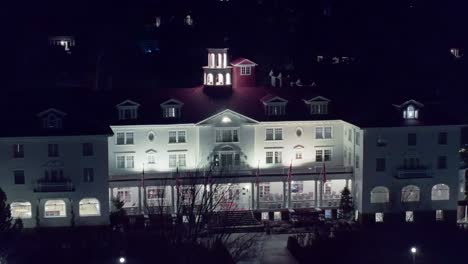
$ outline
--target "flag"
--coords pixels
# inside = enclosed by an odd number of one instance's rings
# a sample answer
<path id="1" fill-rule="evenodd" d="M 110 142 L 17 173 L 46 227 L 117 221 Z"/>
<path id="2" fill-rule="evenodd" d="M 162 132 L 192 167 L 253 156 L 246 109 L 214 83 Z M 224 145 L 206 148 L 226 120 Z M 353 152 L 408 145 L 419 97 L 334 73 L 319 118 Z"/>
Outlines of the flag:
<path id="1" fill-rule="evenodd" d="M 326 175 L 326 167 L 324 162 L 323 164 L 322 173 L 322 178 L 324 184 L 327 180 Z"/>
<path id="2" fill-rule="evenodd" d="M 288 177 L 287 175 L 288 179 L 288 182 L 291 182 L 292 178 L 292 162 L 291 160 L 290 166 L 288 172 Z"/>

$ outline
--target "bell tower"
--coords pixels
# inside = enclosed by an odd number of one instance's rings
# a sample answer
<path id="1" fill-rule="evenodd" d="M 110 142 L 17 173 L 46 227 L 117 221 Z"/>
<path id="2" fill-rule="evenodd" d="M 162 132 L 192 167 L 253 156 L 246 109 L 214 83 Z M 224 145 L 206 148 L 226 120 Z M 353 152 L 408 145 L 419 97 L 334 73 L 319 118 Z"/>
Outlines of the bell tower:
<path id="1" fill-rule="evenodd" d="M 208 48 L 208 65 L 203 67 L 204 71 L 204 81 L 203 83 L 205 87 L 218 87 L 231 88 L 232 84 L 232 68 L 233 67 L 229 66 L 227 52 L 229 48 Z"/>

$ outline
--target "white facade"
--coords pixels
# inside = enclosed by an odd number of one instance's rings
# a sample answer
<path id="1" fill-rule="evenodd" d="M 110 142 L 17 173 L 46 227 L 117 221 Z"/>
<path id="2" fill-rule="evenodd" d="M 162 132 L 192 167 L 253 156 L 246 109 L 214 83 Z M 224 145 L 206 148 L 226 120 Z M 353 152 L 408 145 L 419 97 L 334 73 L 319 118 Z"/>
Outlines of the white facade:
<path id="1" fill-rule="evenodd" d="M 353 176 L 356 148 L 354 144 L 355 131 L 360 130 L 355 126 L 341 120 L 317 121 L 259 122 L 230 110 L 226 110 L 195 124 L 163 125 L 135 125 L 111 126 L 115 136 L 109 138 L 109 167 L 111 194 L 115 197 L 118 192 L 128 198 L 124 207 L 141 210 L 144 193 L 141 187 L 143 169 L 147 194 L 149 186 L 167 185 L 169 189 L 166 193 L 168 206 L 174 206 L 170 196 L 175 184 L 175 172 L 177 168 L 181 174 L 193 172 L 197 170 L 206 172 L 211 164 L 217 167 L 230 167 L 229 174 L 218 181 L 228 183 L 239 183 L 244 196 L 238 201 L 237 209 L 263 209 L 304 207 L 336 207 L 339 194 L 347 184 L 352 189 Z M 185 142 L 170 143 L 170 133 L 183 131 Z M 292 162 L 292 195 L 288 191 L 287 172 Z M 129 144 L 121 144 L 117 137 L 122 137 L 123 133 L 133 133 Z M 260 192 L 255 183 L 257 168 L 260 168 Z M 324 185 L 322 173 L 324 163 L 326 168 L 326 182 Z M 129 165 L 123 163 L 123 158 L 127 159 L 135 161 Z M 178 155 L 184 155 L 186 162 L 180 163 Z M 177 162 L 171 164 L 171 157 L 177 155 Z M 348 141 L 348 135 L 351 131 L 352 139 Z"/>
<path id="2" fill-rule="evenodd" d="M 441 209 L 446 215 L 453 214 L 456 210 L 459 197 L 459 158 L 458 153 L 460 146 L 461 126 L 408 126 L 400 127 L 368 128 L 364 129 L 364 159 L 363 170 L 364 180 L 362 184 L 362 195 L 357 204 L 359 212 L 372 215 L 376 213 L 391 214 L 398 214 L 406 212 L 414 212 L 416 222 L 418 212 L 424 212 L 426 218 L 436 218 L 436 212 Z M 413 193 L 405 191 L 404 187 L 415 186 Z M 388 190 L 388 194 L 382 194 L 383 187 Z"/>
<path id="3" fill-rule="evenodd" d="M 31 137 L 6 137 L 0 138 L 0 176 L 0 185 L 7 195 L 8 201 L 12 208 L 12 216 L 22 218 L 25 227 L 33 227 L 37 225 L 42 227 L 57 226 L 70 226 L 74 220 L 74 225 L 106 225 L 109 221 L 109 207 L 107 191 L 107 177 L 108 173 L 107 160 L 107 135 L 95 135 L 91 136 L 53 136 Z"/>

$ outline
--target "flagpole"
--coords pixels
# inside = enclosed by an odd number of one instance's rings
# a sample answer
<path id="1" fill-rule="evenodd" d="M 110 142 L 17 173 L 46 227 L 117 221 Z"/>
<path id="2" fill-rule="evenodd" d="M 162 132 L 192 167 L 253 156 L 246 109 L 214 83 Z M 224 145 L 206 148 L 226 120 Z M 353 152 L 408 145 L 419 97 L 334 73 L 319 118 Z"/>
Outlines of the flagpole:
<path id="1" fill-rule="evenodd" d="M 256 187 L 257 191 L 256 192 L 256 209 L 260 209 L 260 193 L 259 182 L 260 170 L 259 166 L 260 162 L 260 160 L 258 160 L 258 164 L 256 178 Z"/>
<path id="2" fill-rule="evenodd" d="M 142 174 L 141 183 L 141 187 L 143 190 L 143 206 L 142 210 L 143 216 L 145 211 L 145 210 L 147 206 L 146 194 L 145 181 L 144 183 L 145 179 L 144 162 L 142 165 Z"/>
<path id="3" fill-rule="evenodd" d="M 290 165 L 288 173 L 288 202 L 287 206 L 288 204 L 288 209 L 292 208 L 291 207 L 291 187 L 292 171 L 292 158 L 290 164 Z"/>

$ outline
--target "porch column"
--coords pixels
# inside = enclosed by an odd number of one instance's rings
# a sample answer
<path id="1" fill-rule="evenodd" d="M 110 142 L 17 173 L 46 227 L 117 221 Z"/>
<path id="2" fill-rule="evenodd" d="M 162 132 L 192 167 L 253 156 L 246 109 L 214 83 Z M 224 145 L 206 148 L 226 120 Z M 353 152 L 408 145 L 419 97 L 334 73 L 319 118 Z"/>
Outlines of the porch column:
<path id="1" fill-rule="evenodd" d="M 283 183 L 283 208 L 286 208 L 287 197 L 286 184 L 283 180 L 282 185 Z"/>
<path id="2" fill-rule="evenodd" d="M 349 181 L 351 180 L 347 179 L 346 180 L 346 185 L 345 185 L 349 190 Z"/>
<path id="3" fill-rule="evenodd" d="M 177 213 L 177 210 L 175 201 L 175 197 L 174 186 L 172 185 L 170 186 L 171 196 L 171 202 L 173 213 Z"/>
<path id="4" fill-rule="evenodd" d="M 319 203 L 318 203 L 319 205 L 317 206 L 322 207 L 323 205 L 323 181 L 321 180 L 318 181 L 319 185 L 319 192 L 318 197 L 319 195 L 319 201 L 318 199 Z"/>
<path id="5" fill-rule="evenodd" d="M 255 209 L 255 185 L 252 181 L 251 184 L 251 204 L 250 208 L 251 210 Z"/>
<path id="6" fill-rule="evenodd" d="M 288 195 L 288 205 L 287 203 L 288 207 L 286 208 L 292 208 L 291 197 L 291 182 L 292 181 L 288 180 L 288 189 L 287 187 Z"/>
<path id="7" fill-rule="evenodd" d="M 139 186 L 137 186 L 138 190 L 138 209 L 141 214 L 143 214 L 142 207 L 142 188 Z"/>
<path id="8" fill-rule="evenodd" d="M 318 180 L 314 180 L 314 197 L 315 207 L 318 207 Z"/>

